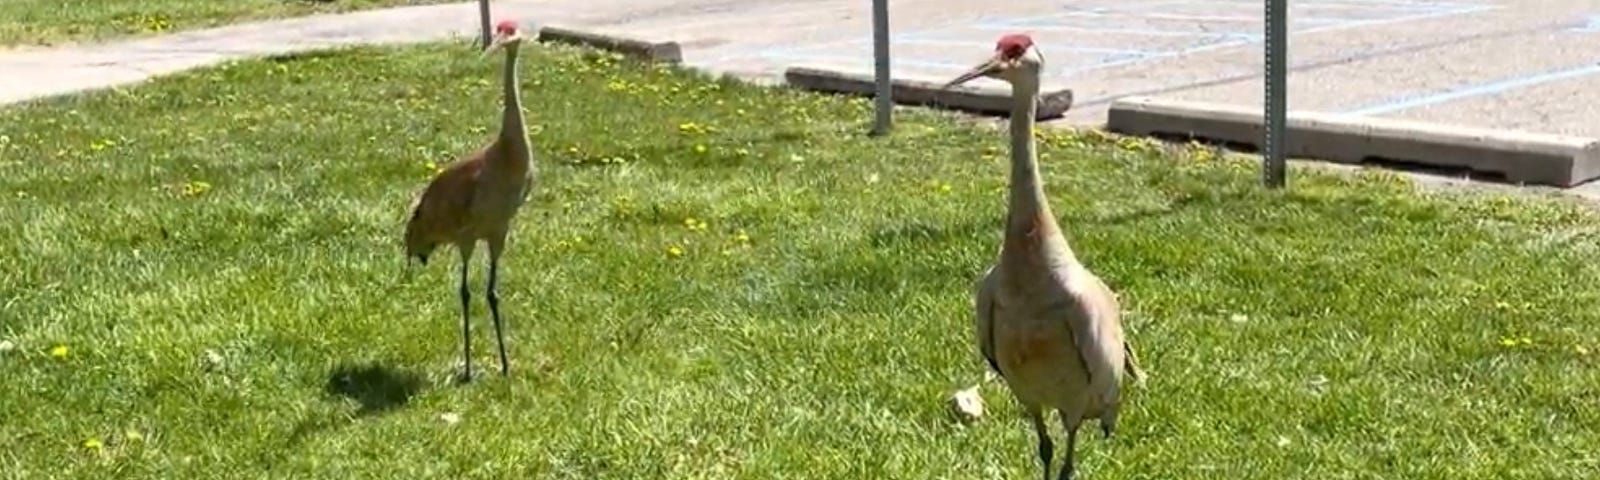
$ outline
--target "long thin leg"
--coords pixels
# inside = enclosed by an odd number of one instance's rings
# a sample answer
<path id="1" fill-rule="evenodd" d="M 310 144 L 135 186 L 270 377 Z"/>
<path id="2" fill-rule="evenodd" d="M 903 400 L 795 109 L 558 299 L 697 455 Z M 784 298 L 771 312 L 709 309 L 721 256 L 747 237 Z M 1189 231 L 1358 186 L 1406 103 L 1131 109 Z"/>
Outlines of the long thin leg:
<path id="1" fill-rule="evenodd" d="M 1053 445 L 1052 441 L 1048 433 L 1041 409 L 1036 406 L 1025 406 L 1026 414 L 1033 423 L 1038 439 L 1038 455 L 1042 464 L 1043 470 L 1043 480 L 1050 480 L 1050 470 L 1052 461 Z"/>
<path id="2" fill-rule="evenodd" d="M 1060 412 L 1061 420 L 1063 427 L 1066 431 L 1067 441 L 1064 463 L 1059 476 L 1059 480 L 1073 480 L 1075 472 L 1075 455 L 1076 437 L 1081 423 L 1081 419 L 1073 419 L 1064 412 Z"/>
<path id="3" fill-rule="evenodd" d="M 498 344 L 501 367 L 503 376 L 509 374 L 509 364 L 506 349 L 501 318 L 499 308 L 499 299 L 497 293 L 498 267 L 500 257 L 503 251 L 504 243 L 504 236 L 490 238 L 488 243 L 489 251 L 489 269 L 487 289 L 487 300 L 491 310 Z"/>
<path id="4" fill-rule="evenodd" d="M 471 365 L 470 303 L 470 291 L 468 285 L 470 260 L 473 252 L 473 247 L 471 243 L 465 243 L 464 246 L 458 244 L 461 260 L 461 268 L 459 292 L 462 308 L 463 364 L 463 370 L 458 381 L 464 383 L 472 381 L 473 377 Z"/>

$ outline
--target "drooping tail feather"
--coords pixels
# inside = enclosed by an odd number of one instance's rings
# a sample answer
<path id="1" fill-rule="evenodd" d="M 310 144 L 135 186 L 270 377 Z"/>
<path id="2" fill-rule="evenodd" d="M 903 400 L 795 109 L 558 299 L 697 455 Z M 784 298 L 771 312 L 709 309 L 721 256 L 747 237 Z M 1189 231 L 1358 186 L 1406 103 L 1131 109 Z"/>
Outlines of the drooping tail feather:
<path id="1" fill-rule="evenodd" d="M 1125 374 L 1135 386 L 1143 387 L 1145 380 L 1147 376 L 1139 365 L 1136 351 L 1130 342 L 1123 341 L 1124 357 L 1124 370 Z M 1101 427 L 1104 438 L 1111 438 L 1116 431 L 1120 409 L 1120 405 L 1115 408 L 1110 408 L 1103 412 L 1100 418 Z"/>
<path id="2" fill-rule="evenodd" d="M 1140 368 L 1136 351 L 1130 342 L 1124 341 L 1123 346 L 1125 354 L 1125 369 L 1128 376 L 1133 380 L 1136 385 L 1142 386 L 1147 376 Z"/>

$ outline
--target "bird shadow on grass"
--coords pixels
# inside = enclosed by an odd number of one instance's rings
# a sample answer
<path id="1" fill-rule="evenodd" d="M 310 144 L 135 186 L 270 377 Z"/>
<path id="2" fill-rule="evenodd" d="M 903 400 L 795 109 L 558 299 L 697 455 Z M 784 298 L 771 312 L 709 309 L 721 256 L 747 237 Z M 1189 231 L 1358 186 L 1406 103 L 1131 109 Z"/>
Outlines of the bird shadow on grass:
<path id="1" fill-rule="evenodd" d="M 385 412 L 408 404 L 412 397 L 421 392 L 426 382 L 422 375 L 412 372 L 376 363 L 369 363 L 357 365 L 340 365 L 331 371 L 324 388 L 326 394 L 340 396 L 357 401 L 360 406 L 356 416 L 366 416 Z"/>
<path id="2" fill-rule="evenodd" d="M 426 384 L 424 377 L 418 373 L 373 362 L 361 364 L 341 364 L 330 371 L 323 389 L 327 396 L 347 398 L 356 401 L 359 406 L 356 411 L 329 415 L 317 414 L 301 420 L 289 435 L 285 445 L 292 448 L 299 445 L 314 433 L 347 425 L 362 418 L 391 411 L 407 405 L 411 399 L 421 392 Z"/>

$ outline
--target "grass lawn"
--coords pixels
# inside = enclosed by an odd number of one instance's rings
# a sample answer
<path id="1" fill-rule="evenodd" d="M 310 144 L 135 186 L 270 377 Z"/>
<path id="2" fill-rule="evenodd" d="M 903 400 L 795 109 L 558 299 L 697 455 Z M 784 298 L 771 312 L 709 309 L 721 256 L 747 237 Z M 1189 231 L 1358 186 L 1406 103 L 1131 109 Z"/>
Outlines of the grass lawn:
<path id="1" fill-rule="evenodd" d="M 450 0 L 97 0 L 0 0 L 0 45 L 50 45 L 68 41 L 91 41 L 123 36 L 165 33 L 173 31 L 212 27 L 234 22 L 408 5 L 444 3 Z"/>
<path id="2" fill-rule="evenodd" d="M 540 161 L 540 182 L 511 242 L 502 287 L 514 372 L 460 388 L 447 382 L 461 354 L 453 250 L 408 276 L 399 242 L 408 203 L 437 165 L 482 144 L 498 125 L 498 65 L 460 44 L 253 60 L 128 88 L 0 110 L 0 339 L 0 470 L 11 478 L 131 476 L 170 478 L 879 478 L 1034 478 L 1034 437 L 1001 383 L 983 388 L 991 416 L 967 427 L 952 420 L 942 402 L 985 370 L 971 339 L 971 284 L 996 253 L 1003 202 L 1005 139 L 995 130 L 930 112 L 904 112 L 892 139 L 866 139 L 869 103 L 740 85 L 563 49 L 525 48 L 525 94 Z M 1295 168 L 1287 192 L 1263 192 L 1254 161 L 1094 134 L 1048 132 L 1040 146 L 1053 203 L 1082 258 L 1122 294 L 1130 333 L 1152 378 L 1124 412 L 1118 439 L 1086 434 L 1079 450 L 1083 478 L 1586 478 L 1600 462 L 1600 333 L 1600 269 L 1594 260 L 1600 217 L 1570 201 L 1418 189 L 1389 174 L 1342 175 Z M 495 373 L 493 336 L 480 292 L 474 308 L 475 364 Z"/>

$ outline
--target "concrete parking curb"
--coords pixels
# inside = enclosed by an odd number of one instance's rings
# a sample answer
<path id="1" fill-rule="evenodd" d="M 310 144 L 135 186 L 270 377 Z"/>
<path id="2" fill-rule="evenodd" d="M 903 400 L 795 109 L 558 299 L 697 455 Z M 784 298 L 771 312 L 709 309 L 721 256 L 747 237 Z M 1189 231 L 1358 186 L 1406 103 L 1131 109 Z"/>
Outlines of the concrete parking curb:
<path id="1" fill-rule="evenodd" d="M 681 45 L 675 41 L 663 42 L 653 42 L 610 35 L 549 26 L 539 29 L 539 41 L 560 43 L 583 46 L 616 52 L 651 62 L 677 64 L 683 61 Z"/>
<path id="2" fill-rule="evenodd" d="M 1600 176 L 1600 140 L 1581 137 L 1485 129 L 1402 120 L 1311 112 L 1290 112 L 1287 151 L 1289 156 L 1353 164 L 1388 162 L 1416 164 L 1436 168 L 1464 169 L 1501 176 L 1508 182 L 1548 185 L 1567 188 Z M 1261 109 L 1242 106 L 1145 97 L 1124 97 L 1112 102 L 1105 127 L 1112 132 L 1134 135 L 1189 138 L 1261 147 L 1264 132 Z"/>
<path id="3" fill-rule="evenodd" d="M 1009 91 L 988 89 L 982 90 L 965 87 L 942 89 L 942 85 L 932 82 L 895 78 L 892 82 L 892 101 L 898 104 L 935 107 L 991 115 L 1008 115 L 1010 110 L 1011 96 Z M 806 90 L 872 96 L 876 90 L 873 76 L 805 67 L 790 67 L 785 72 L 785 80 L 789 85 Z M 1072 106 L 1073 94 L 1070 89 L 1057 90 L 1041 92 L 1036 118 L 1040 120 L 1059 118 Z"/>

